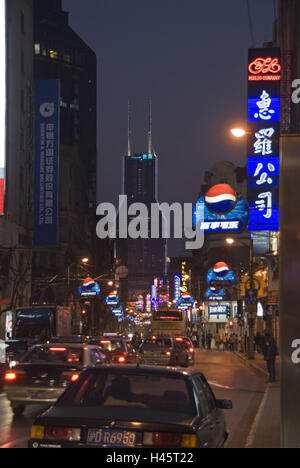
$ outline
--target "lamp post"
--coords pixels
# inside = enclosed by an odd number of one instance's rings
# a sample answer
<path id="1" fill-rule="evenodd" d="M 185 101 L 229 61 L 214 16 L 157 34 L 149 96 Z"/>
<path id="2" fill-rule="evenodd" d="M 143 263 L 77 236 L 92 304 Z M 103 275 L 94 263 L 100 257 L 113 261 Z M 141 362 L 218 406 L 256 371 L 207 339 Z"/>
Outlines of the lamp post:
<path id="1" fill-rule="evenodd" d="M 247 320 L 249 331 L 249 340 L 247 354 L 249 360 L 255 360 L 255 323 L 256 311 L 253 310 L 253 306 L 251 306 L 251 310 L 247 310 L 247 305 L 245 310 L 248 312 L 247 316 Z M 254 289 L 254 284 L 253 251 L 253 240 L 251 235 L 250 238 L 250 245 L 240 240 L 241 244 L 248 247 L 249 245 L 249 278 L 250 290 Z M 234 245 L 236 241 L 232 238 L 227 238 L 225 242 L 229 245 Z M 246 284 L 245 287 L 246 290 Z"/>

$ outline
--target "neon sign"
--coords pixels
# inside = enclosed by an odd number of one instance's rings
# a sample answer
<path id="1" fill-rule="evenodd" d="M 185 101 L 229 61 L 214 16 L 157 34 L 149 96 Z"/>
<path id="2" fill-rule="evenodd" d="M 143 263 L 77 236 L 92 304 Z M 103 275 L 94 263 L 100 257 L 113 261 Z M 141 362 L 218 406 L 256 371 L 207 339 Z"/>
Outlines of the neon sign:
<path id="1" fill-rule="evenodd" d="M 249 231 L 277 231 L 279 227 L 279 211 L 278 206 L 279 192 L 279 172 L 280 168 L 279 157 L 280 117 L 280 76 L 281 70 L 279 49 L 269 49 L 249 49 L 249 55 L 248 70 L 250 74 L 248 85 L 248 143 L 247 147 L 248 163 L 248 201 L 250 210 Z"/>
<path id="2" fill-rule="evenodd" d="M 268 58 L 259 57 L 254 60 L 250 64 L 248 68 L 249 72 L 250 72 L 249 81 L 280 81 L 281 78 L 280 73 L 282 69 L 281 65 L 279 63 L 279 58 L 266 57 Z"/>

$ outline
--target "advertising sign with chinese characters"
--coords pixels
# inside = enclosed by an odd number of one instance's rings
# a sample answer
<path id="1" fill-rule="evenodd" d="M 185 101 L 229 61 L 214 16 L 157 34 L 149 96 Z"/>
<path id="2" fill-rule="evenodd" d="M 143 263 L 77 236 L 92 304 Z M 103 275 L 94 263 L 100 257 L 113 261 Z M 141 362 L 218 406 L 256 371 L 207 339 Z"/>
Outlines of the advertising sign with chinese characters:
<path id="1" fill-rule="evenodd" d="M 59 148 L 59 124 L 60 102 L 60 83 L 56 80 L 49 81 L 36 81 L 35 86 L 35 197 L 35 213 L 34 242 L 35 246 L 53 246 L 57 244 L 58 191 Z"/>
<path id="2" fill-rule="evenodd" d="M 249 49 L 248 78 L 248 142 L 247 146 L 248 168 L 248 200 L 250 211 L 249 231 L 279 231 L 279 164 L 280 112 L 280 81 L 281 77 L 280 50 L 273 48 Z"/>

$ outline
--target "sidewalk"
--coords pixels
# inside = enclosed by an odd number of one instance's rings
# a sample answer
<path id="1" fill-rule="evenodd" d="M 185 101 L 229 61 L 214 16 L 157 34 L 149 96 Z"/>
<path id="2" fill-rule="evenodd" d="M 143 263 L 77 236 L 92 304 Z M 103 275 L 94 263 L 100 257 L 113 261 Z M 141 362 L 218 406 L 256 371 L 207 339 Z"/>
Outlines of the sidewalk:
<path id="1" fill-rule="evenodd" d="M 265 394 L 249 434 L 245 448 L 280 448 L 280 384 L 279 380 L 274 383 L 268 384 Z M 266 364 L 263 359 L 262 355 L 256 354 L 254 361 L 249 361 L 242 353 L 234 353 L 258 371 L 262 372 L 268 379 L 268 374 L 266 368 Z M 279 379 L 279 360 L 276 361 L 276 378 Z"/>

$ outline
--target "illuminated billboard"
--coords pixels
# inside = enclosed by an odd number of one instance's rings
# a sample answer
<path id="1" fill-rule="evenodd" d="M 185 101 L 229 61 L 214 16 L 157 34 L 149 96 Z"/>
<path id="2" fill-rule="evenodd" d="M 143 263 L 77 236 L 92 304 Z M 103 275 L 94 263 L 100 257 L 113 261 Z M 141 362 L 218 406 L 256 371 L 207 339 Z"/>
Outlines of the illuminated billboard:
<path id="1" fill-rule="evenodd" d="M 4 215 L 4 206 L 5 184 L 6 160 L 6 0 L 0 0 L 0 24 L 1 44 L 0 65 L 0 108 L 1 112 L 0 125 L 0 146 L 1 144 L 0 153 L 0 215 Z"/>
<path id="2" fill-rule="evenodd" d="M 246 229 L 249 219 L 249 211 L 248 204 L 241 195 L 237 194 L 233 188 L 227 184 L 217 184 L 209 189 L 205 196 L 200 197 L 194 206 L 193 211 L 193 222 L 194 226 L 197 230 L 201 230 L 207 233 L 226 232 L 233 232 L 238 233 L 242 232 Z"/>
<path id="3" fill-rule="evenodd" d="M 248 200 L 250 211 L 249 231 L 279 231 L 279 168 L 280 164 L 279 155 L 280 120 L 280 85 L 281 75 L 280 50 L 275 48 L 249 49 L 248 74 L 248 141 L 247 146 L 248 168 Z"/>

